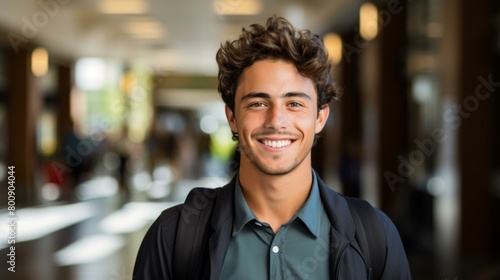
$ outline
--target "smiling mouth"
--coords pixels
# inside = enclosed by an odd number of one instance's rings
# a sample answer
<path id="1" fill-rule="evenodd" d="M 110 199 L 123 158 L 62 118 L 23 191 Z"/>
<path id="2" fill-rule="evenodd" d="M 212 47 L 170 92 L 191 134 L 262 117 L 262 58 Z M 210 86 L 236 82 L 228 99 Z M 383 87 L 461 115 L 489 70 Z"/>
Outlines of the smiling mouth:
<path id="1" fill-rule="evenodd" d="M 269 147 L 276 148 L 280 148 L 288 146 L 293 142 L 290 140 L 262 140 L 261 142 L 265 145 Z"/>

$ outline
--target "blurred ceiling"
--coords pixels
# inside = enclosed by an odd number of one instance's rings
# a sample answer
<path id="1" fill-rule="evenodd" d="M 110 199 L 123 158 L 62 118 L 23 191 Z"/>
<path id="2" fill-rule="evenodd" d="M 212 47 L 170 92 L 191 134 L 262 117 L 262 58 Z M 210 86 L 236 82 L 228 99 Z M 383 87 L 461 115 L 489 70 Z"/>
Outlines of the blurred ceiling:
<path id="1" fill-rule="evenodd" d="M 322 34 L 335 28 L 339 28 L 348 21 L 356 21 L 356 14 L 361 0 L 185 0 L 181 1 L 165 0 L 26 0 L 20 1 L 0 0 L 0 28 L 4 38 L 14 49 L 28 43 L 47 48 L 50 53 L 62 58 L 97 57 L 112 58 L 146 62 L 159 71 L 165 70 L 191 74 L 216 75 L 215 54 L 221 42 L 237 38 L 242 28 L 252 23 L 264 23 L 267 18 L 273 14 L 284 16 L 299 28 L 307 28 L 318 34 Z"/>

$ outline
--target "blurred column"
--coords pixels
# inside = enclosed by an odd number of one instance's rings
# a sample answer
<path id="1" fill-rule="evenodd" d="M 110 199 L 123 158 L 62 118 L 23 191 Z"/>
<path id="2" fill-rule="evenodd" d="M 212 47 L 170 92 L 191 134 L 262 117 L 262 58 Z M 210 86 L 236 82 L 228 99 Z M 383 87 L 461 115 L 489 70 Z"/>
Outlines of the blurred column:
<path id="1" fill-rule="evenodd" d="M 361 195 L 384 211 L 392 218 L 396 217 L 397 197 L 401 192 L 401 188 L 408 184 L 407 180 L 403 180 L 394 185 L 394 178 L 388 178 L 385 174 L 398 174 L 399 157 L 405 155 L 408 149 L 407 106 L 407 89 L 405 61 L 406 51 L 405 45 L 406 39 L 406 9 L 403 5 L 404 1 L 385 1 L 383 5 L 379 5 L 379 34 L 374 40 L 362 43 L 359 38 L 354 40 L 359 53 L 360 82 L 362 101 L 362 118 L 363 152 L 362 185 Z"/>
<path id="2" fill-rule="evenodd" d="M 339 192 L 342 192 L 341 185 L 339 178 L 339 169 L 340 153 L 341 153 L 339 140 L 341 135 L 340 130 L 339 120 L 341 120 L 340 113 L 341 109 L 340 106 L 343 101 L 339 102 L 332 100 L 329 105 L 330 110 L 330 114 L 326 124 L 311 152 L 312 154 L 312 166 L 318 173 L 324 182 L 333 189 Z M 342 73 L 338 66 L 334 68 L 333 75 L 335 83 L 340 84 Z"/>
<path id="3" fill-rule="evenodd" d="M 443 181 L 447 196 L 438 197 L 436 201 L 436 209 L 441 211 L 437 215 L 437 243 L 444 242 L 440 251 L 443 263 L 442 276 L 450 276 L 461 268 L 456 257 L 487 257 L 491 251 L 492 241 L 492 221 L 491 213 L 492 191 L 493 117 L 493 95 L 500 84 L 492 75 L 492 54 L 493 38 L 491 1 L 443 0 L 443 27 L 444 33 L 441 46 L 440 67 L 442 78 L 443 105 L 443 124 L 447 139 L 442 145 L 438 165 L 439 176 Z"/>
<path id="4" fill-rule="evenodd" d="M 360 193 L 360 171 L 362 155 L 362 147 L 361 98 L 359 86 L 359 66 L 357 54 L 352 54 L 348 59 L 344 59 L 338 66 L 342 74 L 336 79 L 342 91 L 341 101 L 338 105 L 340 112 L 340 167 L 339 165 L 340 173 L 339 175 L 342 182 L 343 189 L 343 193 L 349 196 L 359 197 Z M 353 45 L 355 41 L 355 34 L 352 33 L 342 39 L 348 44 Z"/>
<path id="5" fill-rule="evenodd" d="M 27 50 L 19 50 L 17 53 L 9 52 L 9 77 L 10 87 L 8 93 L 8 140 L 9 150 L 7 165 L 15 166 L 16 190 L 16 206 L 31 205 L 37 202 L 37 194 L 35 184 L 35 175 L 38 159 L 36 148 L 36 118 L 40 104 L 40 97 L 39 88 L 36 84 L 36 80 L 31 71 L 31 51 Z"/>
<path id="6" fill-rule="evenodd" d="M 73 129 L 73 125 L 70 112 L 71 108 L 70 98 L 71 94 L 72 84 L 73 86 L 72 77 L 72 70 L 71 66 L 67 65 L 59 65 L 58 70 L 58 104 L 57 115 L 58 129 L 57 136 L 58 138 L 57 143 L 61 145 L 66 137 Z"/>
<path id="7" fill-rule="evenodd" d="M 326 147 L 329 143 L 326 142 L 324 137 L 325 133 L 328 129 L 325 125 L 325 127 L 319 139 L 318 137 L 312 150 L 311 151 L 312 163 L 312 167 L 317 171 L 319 176 L 323 178 L 325 175 L 325 157 L 326 157 L 325 153 Z"/>

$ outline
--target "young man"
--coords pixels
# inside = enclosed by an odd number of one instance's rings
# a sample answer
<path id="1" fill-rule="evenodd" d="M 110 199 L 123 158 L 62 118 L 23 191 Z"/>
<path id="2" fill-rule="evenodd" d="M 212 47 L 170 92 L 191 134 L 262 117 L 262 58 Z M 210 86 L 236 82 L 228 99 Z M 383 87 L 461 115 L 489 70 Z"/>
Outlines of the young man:
<path id="1" fill-rule="evenodd" d="M 317 134 L 321 132 L 329 115 L 328 101 L 338 96 L 331 75 L 331 66 L 322 41 L 308 30 L 297 30 L 284 18 L 270 17 L 265 26 L 255 24 L 244 30 L 239 39 L 222 45 L 217 54 L 219 69 L 219 91 L 226 105 L 226 115 L 234 137 L 238 142 L 241 155 L 239 171 L 228 185 L 212 191 L 197 189 L 191 193 L 185 203 L 164 211 L 147 233 L 140 248 L 134 270 L 134 279 L 347 279 L 411 279 L 405 252 L 398 234 L 391 221 L 381 212 L 367 205 L 364 212 L 353 206 L 361 201 L 346 198 L 328 188 L 311 168 L 311 150 Z"/>

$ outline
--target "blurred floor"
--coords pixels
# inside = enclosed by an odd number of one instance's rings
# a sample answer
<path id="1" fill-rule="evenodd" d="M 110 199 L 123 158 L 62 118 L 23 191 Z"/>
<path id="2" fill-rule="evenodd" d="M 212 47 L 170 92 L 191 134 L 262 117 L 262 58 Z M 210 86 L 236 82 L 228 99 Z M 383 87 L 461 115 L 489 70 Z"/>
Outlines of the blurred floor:
<path id="1" fill-rule="evenodd" d="M 17 210 L 18 224 L 18 229 L 15 247 L 16 263 L 14 273 L 8 271 L 7 256 L 9 250 L 5 242 L 0 243 L 2 259 L 2 268 L 0 272 L 0 279 L 74 280 L 93 279 L 91 280 L 111 279 L 115 280 L 132 279 L 133 264 L 141 241 L 149 226 L 163 210 L 177 203 L 170 201 L 158 201 L 148 202 L 144 193 L 135 193 L 130 197 L 130 201 L 121 202 L 124 195 L 119 192 L 112 196 L 96 197 L 85 201 L 44 207 L 36 207 Z M 7 213 L 0 213 L 0 221 L 7 221 Z M 187 191 L 181 188 L 189 188 L 191 184 L 187 184 L 177 190 L 182 194 Z"/>

